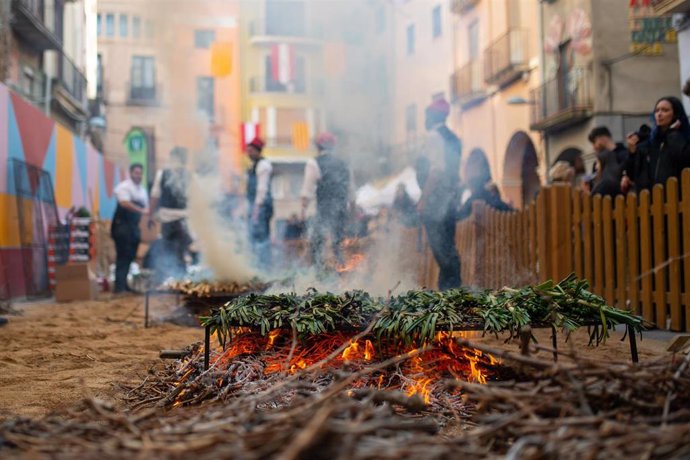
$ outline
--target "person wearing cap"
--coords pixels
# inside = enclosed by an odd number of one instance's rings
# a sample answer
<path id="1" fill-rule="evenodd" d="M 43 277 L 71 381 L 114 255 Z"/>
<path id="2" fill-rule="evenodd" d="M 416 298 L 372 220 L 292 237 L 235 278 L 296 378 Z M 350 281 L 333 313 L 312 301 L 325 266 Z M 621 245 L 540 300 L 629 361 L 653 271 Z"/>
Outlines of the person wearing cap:
<path id="1" fill-rule="evenodd" d="M 429 134 L 424 146 L 424 155 L 416 162 L 417 177 L 422 193 L 417 208 L 426 231 L 428 241 L 439 268 L 438 289 L 443 290 L 459 287 L 461 283 L 460 272 L 460 261 L 455 242 L 456 220 L 456 212 L 459 190 L 459 175 L 461 151 L 461 140 L 445 125 L 450 112 L 450 105 L 443 99 L 437 99 L 425 111 L 425 125 Z"/>
<path id="2" fill-rule="evenodd" d="M 249 232 L 250 240 L 259 268 L 266 270 L 270 268 L 272 261 L 270 231 L 270 222 L 273 215 L 273 204 L 271 192 L 271 180 L 273 168 L 270 162 L 261 155 L 265 144 L 261 139 L 256 138 L 246 146 L 246 151 L 252 163 L 247 172 L 247 196 L 249 212 Z"/>
<path id="3" fill-rule="evenodd" d="M 186 256 L 193 241 L 187 222 L 187 191 L 191 177 L 187 168 L 188 152 L 186 148 L 177 146 L 172 149 L 170 156 L 170 164 L 168 168 L 157 171 L 151 191 L 151 209 L 155 211 L 157 220 L 161 223 L 161 234 L 162 240 L 153 263 L 158 277 L 164 278 L 171 277 L 178 278 L 186 276 Z M 153 221 L 149 219 L 149 227 L 153 226 Z"/>
<path id="4" fill-rule="evenodd" d="M 314 264 L 318 267 L 324 267 L 323 250 L 326 233 L 330 233 L 333 251 L 337 264 L 341 265 L 344 261 L 341 248 L 348 215 L 347 207 L 350 190 L 350 172 L 345 162 L 333 154 L 336 143 L 335 137 L 330 133 L 325 132 L 318 135 L 315 142 L 318 153 L 317 158 L 309 159 L 305 166 L 305 175 L 301 193 L 303 218 L 311 201 L 316 200 L 316 216 L 312 230 L 311 253 Z"/>

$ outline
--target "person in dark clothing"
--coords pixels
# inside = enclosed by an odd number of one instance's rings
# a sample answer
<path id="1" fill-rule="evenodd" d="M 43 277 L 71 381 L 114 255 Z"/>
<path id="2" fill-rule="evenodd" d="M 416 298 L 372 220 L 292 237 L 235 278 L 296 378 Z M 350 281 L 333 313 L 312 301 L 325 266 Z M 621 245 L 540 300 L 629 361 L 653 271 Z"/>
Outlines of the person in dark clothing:
<path id="1" fill-rule="evenodd" d="M 435 259 L 439 266 L 438 290 L 446 290 L 461 286 L 460 261 L 455 242 L 456 220 L 456 207 L 459 196 L 459 176 L 461 152 L 461 141 L 445 124 L 450 111 L 450 105 L 444 99 L 437 99 L 425 110 L 425 125 L 429 134 L 424 148 L 425 160 L 416 162 L 419 169 L 417 175 L 422 194 L 416 207 L 426 231 L 428 241 Z"/>
<path id="2" fill-rule="evenodd" d="M 511 211 L 514 209 L 502 200 L 497 186 L 492 182 L 488 182 L 484 184 L 471 184 L 469 188 L 471 192 L 470 196 L 460 207 L 457 214 L 457 219 L 462 220 L 468 217 L 472 214 L 473 203 L 479 201 L 485 202 L 487 206 L 499 211 Z"/>
<path id="3" fill-rule="evenodd" d="M 323 249 L 326 233 L 330 233 L 333 252 L 337 265 L 342 265 L 344 261 L 341 247 L 345 232 L 348 214 L 348 200 L 350 193 L 350 172 L 345 162 L 333 154 L 336 141 L 334 136 L 329 133 L 322 133 L 317 136 L 315 143 L 318 153 L 317 158 L 309 160 L 305 166 L 305 175 L 301 194 L 303 218 L 312 199 L 316 200 L 316 217 L 312 227 L 311 253 L 314 264 L 318 267 L 324 267 Z"/>
<path id="4" fill-rule="evenodd" d="M 287 241 L 297 240 L 301 238 L 304 232 L 304 222 L 300 220 L 297 214 L 292 214 L 286 223 L 283 238 Z"/>
<path id="5" fill-rule="evenodd" d="M 393 210 L 395 215 L 402 224 L 406 227 L 416 227 L 420 221 L 416 210 L 416 206 L 413 200 L 407 192 L 405 185 L 401 183 L 397 187 L 393 203 Z"/>
<path id="6" fill-rule="evenodd" d="M 591 191 L 592 195 L 601 195 L 614 197 L 621 193 L 620 183 L 628 156 L 628 152 L 623 144 L 615 143 L 608 128 L 604 126 L 600 126 L 593 129 L 590 133 L 588 138 L 594 149 L 597 158 L 598 166 L 595 178 Z"/>
<path id="7" fill-rule="evenodd" d="M 273 216 L 273 202 L 271 192 L 271 181 L 273 169 L 271 163 L 262 156 L 264 142 L 257 137 L 246 148 L 247 154 L 253 163 L 247 172 L 247 198 L 249 206 L 249 226 L 250 240 L 259 267 L 265 271 L 272 266 L 272 256 L 270 230 L 270 222 Z"/>
<path id="8" fill-rule="evenodd" d="M 116 254 L 116 264 L 114 293 L 120 293 L 131 291 L 127 284 L 127 278 L 131 264 L 136 257 L 138 247 L 140 243 L 140 229 L 139 225 L 142 215 L 148 214 L 148 195 L 142 184 L 143 168 L 141 164 L 136 163 L 131 165 L 129 171 L 130 177 L 116 186 L 114 193 L 117 199 L 117 206 L 111 224 L 111 236 L 115 242 Z"/>
<path id="9" fill-rule="evenodd" d="M 184 277 L 186 273 L 186 257 L 193 240 L 188 229 L 187 218 L 187 190 L 190 179 L 190 174 L 186 168 L 187 158 L 187 149 L 180 147 L 175 147 L 171 152 L 171 167 L 157 172 L 151 192 L 152 199 L 151 208 L 157 212 L 157 217 L 161 224 L 161 230 L 162 242 L 159 255 L 154 264 L 157 273 L 156 278 L 161 281 L 168 277 Z"/>
<path id="10" fill-rule="evenodd" d="M 638 192 L 651 189 L 654 185 L 659 184 L 665 185 L 667 180 L 672 177 L 680 177 L 682 170 L 690 165 L 690 124 L 682 104 L 678 98 L 672 96 L 661 98 L 655 105 L 654 117 L 655 125 L 648 140 L 641 143 L 638 133 L 633 133 L 628 136 L 628 149 L 630 154 L 625 167 L 625 174 L 621 182 L 621 188 L 626 191 L 633 187 Z"/>

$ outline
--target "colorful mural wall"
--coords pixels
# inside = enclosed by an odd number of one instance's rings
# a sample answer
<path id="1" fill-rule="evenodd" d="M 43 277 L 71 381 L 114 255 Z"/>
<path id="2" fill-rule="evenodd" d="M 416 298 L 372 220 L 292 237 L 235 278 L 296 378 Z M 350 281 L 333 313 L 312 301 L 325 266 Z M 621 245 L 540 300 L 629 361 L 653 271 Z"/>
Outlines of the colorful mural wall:
<path id="1" fill-rule="evenodd" d="M 33 234 L 35 229 L 26 230 L 26 224 L 31 225 L 32 200 L 18 200 L 15 191 L 13 160 L 17 159 L 47 171 L 51 176 L 55 200 L 61 220 L 70 208 L 84 206 L 95 216 L 107 220 L 112 217 L 116 204 L 112 189 L 124 176 L 125 172 L 107 160 L 87 142 L 53 120 L 0 83 L 0 286 L 10 286 L 10 292 L 0 292 L 0 297 L 15 297 L 23 295 L 25 289 L 23 282 L 25 271 L 23 252 L 21 242 L 19 216 L 23 214 L 25 231 Z M 20 214 L 18 205 L 24 212 Z"/>

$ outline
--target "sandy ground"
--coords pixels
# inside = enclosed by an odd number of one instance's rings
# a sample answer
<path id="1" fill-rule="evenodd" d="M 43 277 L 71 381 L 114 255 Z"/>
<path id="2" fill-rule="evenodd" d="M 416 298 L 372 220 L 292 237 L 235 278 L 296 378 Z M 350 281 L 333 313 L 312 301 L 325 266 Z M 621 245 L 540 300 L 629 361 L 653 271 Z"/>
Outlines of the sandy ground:
<path id="1" fill-rule="evenodd" d="M 140 381 L 152 365 L 159 361 L 158 354 L 161 349 L 178 349 L 203 339 L 203 330 L 199 328 L 187 328 L 166 324 L 157 324 L 146 330 L 143 325 L 143 297 L 128 297 L 118 299 L 64 304 L 44 303 L 14 305 L 23 315 L 9 317 L 10 323 L 0 329 L 0 340 L 3 345 L 0 350 L 0 420 L 15 416 L 39 416 L 73 403 L 88 395 L 109 399 L 118 397 L 118 382 Z M 619 332 L 605 344 L 595 349 L 587 346 L 588 336 L 584 330 L 571 337 L 567 345 L 561 335 L 558 348 L 575 348 L 579 353 L 605 360 L 630 360 L 629 342 L 621 342 Z M 653 332 L 645 335 L 639 346 L 641 359 L 649 359 L 664 353 L 673 334 Z M 153 317 L 159 317 L 174 308 L 174 297 L 159 297 L 152 305 Z M 517 344 L 484 337 L 481 341 L 516 351 Z M 539 330 L 536 334 L 541 344 L 550 345 L 550 330 Z M 540 356 L 549 357 L 547 353 L 541 352 Z"/>
<path id="2" fill-rule="evenodd" d="M 128 297 L 111 300 L 60 304 L 50 303 L 13 305 L 24 314 L 20 316 L 9 316 L 9 324 L 0 328 L 0 341 L 3 345 L 0 350 L 0 420 L 14 415 L 39 416 L 79 400 L 87 394 L 106 398 L 113 397 L 117 391 L 116 382 L 138 381 L 158 359 L 159 350 L 181 348 L 195 341 L 203 340 L 203 329 L 185 328 L 166 324 L 144 329 L 143 297 Z M 156 299 L 154 310 L 161 314 L 166 298 Z M 167 297 L 167 304 L 171 305 L 175 300 Z"/>

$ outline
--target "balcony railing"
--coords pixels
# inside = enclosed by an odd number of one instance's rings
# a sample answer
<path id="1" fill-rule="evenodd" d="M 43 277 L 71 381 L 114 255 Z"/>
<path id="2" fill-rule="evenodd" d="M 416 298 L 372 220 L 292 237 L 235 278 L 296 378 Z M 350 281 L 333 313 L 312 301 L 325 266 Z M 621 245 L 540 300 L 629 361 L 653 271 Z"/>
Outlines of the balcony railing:
<path id="1" fill-rule="evenodd" d="M 533 90 L 531 96 L 533 103 L 532 122 L 531 126 L 532 130 L 546 131 L 559 129 L 582 122 L 591 117 L 593 106 L 591 90 L 591 72 L 582 68 L 574 68 L 568 74 L 554 79 Z"/>
<path id="2" fill-rule="evenodd" d="M 16 92 L 37 106 L 43 108 L 46 102 L 46 75 L 41 71 L 35 68 L 29 67 L 24 67 L 20 73 L 17 82 L 8 81 L 9 86 Z"/>
<path id="3" fill-rule="evenodd" d="M 130 82 L 128 82 L 128 105 L 151 106 L 155 106 L 160 104 L 160 98 L 161 90 L 160 85 L 152 86 L 148 86 L 134 85 Z"/>
<path id="4" fill-rule="evenodd" d="M 283 84 L 275 81 L 269 77 L 255 77 L 249 79 L 249 89 L 252 94 L 261 93 L 295 94 L 300 95 L 320 95 L 324 93 L 324 81 L 320 79 L 310 79 L 309 85 L 305 80 L 296 80 L 288 84 Z"/>
<path id="5" fill-rule="evenodd" d="M 507 32 L 492 43 L 484 52 L 484 75 L 486 83 L 504 86 L 512 82 L 521 77 L 522 73 L 528 69 L 527 42 L 527 34 L 525 30 L 515 29 Z"/>
<path id="6" fill-rule="evenodd" d="M 60 84 L 74 100 L 80 108 L 86 111 L 87 107 L 86 89 L 87 83 L 86 77 L 64 53 L 60 53 L 58 59 L 58 72 L 57 79 Z"/>
<path id="7" fill-rule="evenodd" d="M 451 0 L 451 11 L 456 14 L 461 15 L 465 13 L 470 10 L 479 3 L 480 0 Z"/>
<path id="8" fill-rule="evenodd" d="M 663 15 L 685 13 L 690 13 L 690 0 L 652 0 L 652 4 L 655 10 L 658 15 Z"/>
<path id="9" fill-rule="evenodd" d="M 462 104 L 466 104 L 485 96 L 484 85 L 481 62 L 478 60 L 473 60 L 468 63 L 456 71 L 451 77 L 451 86 L 453 99 L 458 101 Z"/>
<path id="10" fill-rule="evenodd" d="M 324 35 L 323 28 L 318 25 L 314 25 L 306 23 L 299 25 L 293 23 L 285 22 L 273 24 L 265 19 L 260 19 L 249 22 L 249 34 L 252 39 L 257 39 L 260 37 L 275 37 L 299 39 L 316 40 L 323 39 Z"/>
<path id="11" fill-rule="evenodd" d="M 55 7 L 53 16 L 54 22 L 52 25 L 45 22 L 45 0 L 11 0 L 12 22 L 12 27 L 20 38 L 24 41 L 27 46 L 38 51 L 53 50 L 61 49 L 62 43 L 63 8 Z"/>

